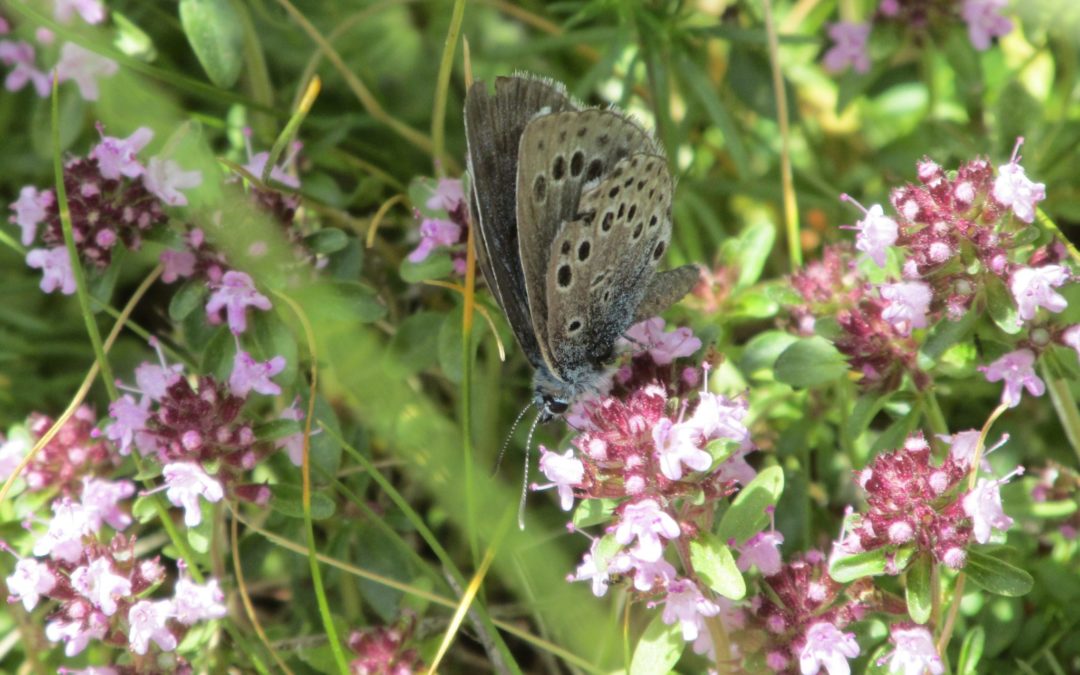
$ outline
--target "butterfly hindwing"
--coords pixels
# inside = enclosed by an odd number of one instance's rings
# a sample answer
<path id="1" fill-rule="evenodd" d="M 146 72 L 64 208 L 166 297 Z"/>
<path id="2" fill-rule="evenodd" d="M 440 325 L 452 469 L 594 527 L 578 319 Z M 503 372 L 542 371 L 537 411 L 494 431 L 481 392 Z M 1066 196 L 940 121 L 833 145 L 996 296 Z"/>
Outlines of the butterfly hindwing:
<path id="1" fill-rule="evenodd" d="M 520 258 L 515 190 L 520 139 L 528 122 L 539 114 L 576 108 L 561 86 L 541 79 L 524 77 L 501 77 L 496 79 L 494 94 L 490 94 L 484 82 L 475 82 L 466 94 L 465 121 L 469 168 L 473 187 L 471 203 L 478 235 L 475 239 L 481 269 L 488 284 L 507 317 L 521 347 L 535 368 L 543 363 L 540 347 L 529 313 L 528 296 Z"/>
<path id="2" fill-rule="evenodd" d="M 552 243 L 547 276 L 548 305 L 547 309 L 548 329 L 546 339 L 556 373 L 573 380 L 575 373 L 592 370 L 613 356 L 615 342 L 634 321 L 671 237 L 671 201 L 673 186 L 666 159 L 662 155 L 639 153 L 623 159 L 597 184 L 582 193 L 574 219 L 565 223 Z"/>

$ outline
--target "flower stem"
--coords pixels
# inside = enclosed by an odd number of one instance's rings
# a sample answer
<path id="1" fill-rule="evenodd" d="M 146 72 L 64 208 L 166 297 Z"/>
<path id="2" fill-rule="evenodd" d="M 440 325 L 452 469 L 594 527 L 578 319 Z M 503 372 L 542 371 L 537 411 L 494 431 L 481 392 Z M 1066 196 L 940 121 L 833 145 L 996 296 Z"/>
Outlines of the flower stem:
<path id="1" fill-rule="evenodd" d="M 73 227 L 65 188 L 62 156 L 59 134 L 58 77 L 54 74 L 52 83 L 51 122 L 56 197 L 64 239 L 76 285 L 76 290 L 80 308 L 109 399 L 114 402 L 118 397 L 118 393 L 113 375 L 104 351 L 101 336 L 93 313 L 90 306 L 90 299 L 86 281 L 74 240 Z"/>
<path id="2" fill-rule="evenodd" d="M 763 5 L 774 92 L 776 100 L 778 125 L 781 138 L 780 167 L 782 186 L 784 216 L 790 267 L 793 272 L 802 265 L 802 256 L 799 219 L 791 165 L 791 135 L 788 117 L 788 106 L 780 62 L 779 43 L 773 13 L 772 0 L 764 0 Z"/>
<path id="3" fill-rule="evenodd" d="M 1006 403 L 1002 403 L 993 411 L 981 429 L 972 460 L 968 484 L 969 491 L 974 488 L 977 481 L 977 477 L 985 446 L 986 439 L 989 433 L 991 427 L 998 417 L 1010 408 Z"/>
<path id="4" fill-rule="evenodd" d="M 1067 381 L 1061 378 L 1053 377 L 1048 368 L 1044 365 L 1042 369 L 1052 403 L 1071 446 L 1080 458 L 1080 411 Z"/>
<path id="5" fill-rule="evenodd" d="M 936 645 L 939 655 L 944 654 L 950 640 L 954 628 L 960 605 L 962 600 L 966 577 L 964 573 L 961 572 L 957 575 L 954 587 L 952 600 L 946 620 Z"/>
<path id="6" fill-rule="evenodd" d="M 302 325 L 305 335 L 311 360 L 309 397 L 303 437 L 302 473 L 302 504 L 307 542 L 307 554 L 313 586 L 321 619 L 339 672 L 343 675 L 350 674 L 348 662 L 334 624 L 322 579 L 317 552 L 315 546 L 315 536 L 311 506 L 311 482 L 310 439 L 314 414 L 314 407 L 318 381 L 318 352 L 313 328 L 303 308 L 289 296 L 275 290 L 275 294 L 288 304 Z"/>
<path id="7" fill-rule="evenodd" d="M 949 433 L 949 428 L 935 393 L 932 389 L 927 389 L 921 397 L 924 405 L 924 410 L 926 417 L 926 421 L 932 432 L 936 435 L 945 435 Z"/>
<path id="8" fill-rule="evenodd" d="M 449 82 L 452 69 L 457 42 L 460 35 L 465 5 L 465 0 L 455 0 L 437 77 L 431 133 L 436 173 L 441 176 L 445 174 L 444 156 L 445 152 L 445 121 Z"/>

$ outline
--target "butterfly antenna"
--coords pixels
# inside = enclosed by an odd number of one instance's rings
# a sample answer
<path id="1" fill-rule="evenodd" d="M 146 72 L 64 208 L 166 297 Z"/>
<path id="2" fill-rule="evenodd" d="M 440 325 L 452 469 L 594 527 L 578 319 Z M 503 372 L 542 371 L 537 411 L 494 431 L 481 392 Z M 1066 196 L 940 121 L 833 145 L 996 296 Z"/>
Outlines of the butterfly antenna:
<path id="1" fill-rule="evenodd" d="M 512 425 L 497 457 L 496 463 L 490 475 L 494 477 L 497 473 L 501 465 L 501 463 L 509 444 L 512 439 L 514 431 L 523 417 L 533 404 L 529 403 L 518 415 Z"/>
<path id="2" fill-rule="evenodd" d="M 532 442 L 533 434 L 538 423 L 542 411 L 538 411 L 537 415 L 530 428 L 525 448 L 525 459 L 523 479 L 518 514 L 518 524 L 520 530 L 524 530 L 524 513 L 528 489 L 529 461 L 529 454 Z"/>

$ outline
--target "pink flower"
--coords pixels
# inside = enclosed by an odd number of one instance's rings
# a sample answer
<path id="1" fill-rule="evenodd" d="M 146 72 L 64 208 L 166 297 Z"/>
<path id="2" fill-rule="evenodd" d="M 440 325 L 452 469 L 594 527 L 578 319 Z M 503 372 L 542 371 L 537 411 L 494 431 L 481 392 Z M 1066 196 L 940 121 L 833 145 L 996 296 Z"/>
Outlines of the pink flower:
<path id="1" fill-rule="evenodd" d="M 172 160 L 159 157 L 152 157 L 149 162 L 143 175 L 143 182 L 146 188 L 169 206 L 186 206 L 188 202 L 187 198 L 180 190 L 194 188 L 202 183 L 201 172 L 197 170 L 189 171 L 183 171 L 179 164 Z"/>
<path id="2" fill-rule="evenodd" d="M 39 191 L 32 186 L 23 186 L 20 191 L 19 199 L 12 203 L 10 207 L 16 214 L 9 219 L 21 228 L 21 243 L 25 246 L 29 246 L 33 241 L 36 235 L 37 227 L 47 216 L 46 209 L 54 203 L 54 197 L 51 190 Z"/>
<path id="3" fill-rule="evenodd" d="M 628 555 L 624 554 L 616 557 L 610 568 L 620 573 L 627 573 L 633 570 L 634 586 L 638 591 L 647 592 L 657 588 L 667 587 L 670 583 L 676 580 L 677 572 L 674 566 L 662 558 L 654 562 L 647 562 L 632 558 Z M 620 565 L 625 568 L 620 570 Z"/>
<path id="4" fill-rule="evenodd" d="M 83 537 L 94 533 L 93 522 L 90 516 L 81 505 L 64 498 L 54 502 L 52 507 L 54 514 L 45 533 L 34 543 L 33 552 L 35 556 L 49 556 L 56 560 L 69 563 L 76 563 L 82 558 L 84 551 Z"/>
<path id="5" fill-rule="evenodd" d="M 867 43 L 871 28 L 870 23 L 840 22 L 831 25 L 827 31 L 834 44 L 826 53 L 823 60 L 824 67 L 831 72 L 840 72 L 851 66 L 857 73 L 867 73 L 870 67 L 870 61 L 867 51 Z"/>
<path id="6" fill-rule="evenodd" d="M 733 399 L 708 392 L 702 392 L 694 412 L 685 424 L 695 429 L 708 441 L 719 439 L 726 439 L 738 442 L 749 441 L 749 432 L 742 421 L 748 412 L 748 403 L 745 398 Z"/>
<path id="7" fill-rule="evenodd" d="M 246 329 L 246 308 L 251 306 L 267 312 L 272 306 L 268 298 L 257 291 L 250 276 L 243 272 L 229 271 L 224 274 L 221 284 L 211 295 L 206 306 L 208 320 L 212 323 L 220 323 L 221 319 L 219 313 L 223 308 L 225 310 L 229 327 L 234 334 L 242 334 Z"/>
<path id="8" fill-rule="evenodd" d="M 845 201 L 850 201 L 863 211 L 865 217 L 858 221 L 851 229 L 857 230 L 856 243 L 856 249 L 864 253 L 880 267 L 885 267 L 888 249 L 895 244 L 899 236 L 899 227 L 895 220 L 884 215 L 884 209 L 879 205 L 875 204 L 868 210 L 848 195 L 844 194 L 840 198 Z"/>
<path id="9" fill-rule="evenodd" d="M 942 675 L 945 670 L 943 663 L 937 652 L 932 635 L 927 628 L 920 626 L 912 626 L 894 625 L 891 629 L 890 639 L 895 646 L 895 650 L 883 660 L 888 663 L 888 673 L 901 673 L 905 675 L 922 675 L 928 671 L 931 675 Z"/>
<path id="10" fill-rule="evenodd" d="M 695 471 L 706 471 L 712 464 L 713 460 L 711 455 L 699 447 L 698 442 L 701 437 L 699 429 L 687 424 L 676 424 L 666 417 L 660 419 L 651 431 L 662 474 L 670 480 L 681 480 L 683 473 L 683 464 Z"/>
<path id="11" fill-rule="evenodd" d="M 160 255 L 159 259 L 163 267 L 162 282 L 169 284 L 180 278 L 190 277 L 194 272 L 197 260 L 195 254 L 187 250 L 180 250 L 166 249 Z"/>
<path id="12" fill-rule="evenodd" d="M 615 530 L 615 540 L 624 547 L 637 538 L 637 544 L 630 552 L 635 558 L 647 562 L 656 562 L 663 554 L 663 543 L 660 537 L 671 539 L 677 538 L 681 532 L 679 525 L 667 512 L 663 511 L 654 499 L 646 499 L 626 505 Z"/>
<path id="13" fill-rule="evenodd" d="M 950 445 L 949 452 L 949 460 L 966 472 L 974 456 L 980 434 L 979 430 L 972 429 L 965 431 L 957 432 L 951 435 L 938 435 L 939 439 Z M 1009 434 L 1003 434 L 996 444 L 987 447 L 983 453 L 982 469 L 987 471 L 991 470 L 989 464 L 986 460 L 986 455 L 1005 444 L 1009 439 Z"/>
<path id="14" fill-rule="evenodd" d="M 1041 183 L 1034 183 L 1027 178 L 1024 170 L 1019 163 L 1019 149 L 1024 139 L 1019 137 L 1009 163 L 1000 167 L 991 192 L 993 199 L 1006 208 L 1011 208 L 1015 216 L 1023 222 L 1030 223 L 1034 221 L 1037 202 L 1045 200 L 1045 185 Z M 995 0 L 983 0 L 988 3 L 995 2 Z M 974 0 L 967 0 L 970 5 Z"/>
<path id="15" fill-rule="evenodd" d="M 572 449 L 568 449 L 565 454 L 561 455 L 550 451 L 542 445 L 540 446 L 541 456 L 538 464 L 541 471 L 553 484 L 546 486 L 534 486 L 534 490 L 552 486 L 556 487 L 559 495 L 561 508 L 566 512 L 572 508 L 574 499 L 573 488 L 581 485 L 585 472 L 583 463 L 575 457 Z"/>
<path id="16" fill-rule="evenodd" d="M 832 624 L 827 622 L 819 622 L 812 625 L 807 632 L 806 641 L 799 654 L 800 670 L 803 675 L 816 675 L 823 667 L 829 675 L 850 675 L 850 666 L 846 660 L 856 658 L 861 652 L 853 633 L 843 633 Z"/>
<path id="17" fill-rule="evenodd" d="M 131 453 L 130 447 L 136 439 L 138 434 L 145 432 L 147 423 L 151 416 L 149 409 L 150 399 L 145 396 L 139 404 L 130 394 L 126 394 L 110 404 L 109 411 L 115 421 L 109 424 L 105 429 L 106 437 L 118 444 L 118 450 L 121 455 L 125 456 Z M 145 453 L 145 449 L 140 446 L 140 450 Z"/>
<path id="18" fill-rule="evenodd" d="M 690 642 L 695 641 L 701 632 L 708 632 L 704 622 L 705 617 L 712 617 L 717 615 L 721 609 L 718 605 L 704 597 L 696 585 L 688 580 L 682 579 L 673 582 L 669 585 L 662 616 L 662 620 L 669 625 L 679 622 L 684 640 Z"/>
<path id="19" fill-rule="evenodd" d="M 961 10 L 961 16 L 968 25 L 969 38 L 973 46 L 978 50 L 982 51 L 988 49 L 993 38 L 1006 35 L 1013 30 L 1013 24 L 1009 19 L 999 14 L 1008 4 L 1008 0 L 964 0 Z"/>
<path id="20" fill-rule="evenodd" d="M 462 232 L 462 227 L 452 221 L 443 219 L 425 218 L 421 223 L 420 230 L 421 240 L 418 246 L 408 256 L 408 260 L 413 263 L 418 263 L 424 260 L 439 246 L 448 247 L 457 244 L 461 238 Z"/>
<path id="21" fill-rule="evenodd" d="M 271 180 L 294 189 L 299 189 L 300 183 L 298 178 L 288 173 L 287 169 L 295 160 L 297 155 L 303 144 L 297 141 L 291 144 L 290 149 L 279 165 L 273 166 L 269 176 Z M 248 173 L 261 181 L 270 155 L 269 151 L 254 153 L 251 144 L 252 130 L 248 127 L 243 130 L 248 161 L 243 167 Z"/>
<path id="22" fill-rule="evenodd" d="M 779 547 L 785 541 L 781 532 L 770 530 L 757 533 L 751 537 L 741 549 L 737 564 L 738 568 L 744 572 L 756 565 L 761 574 L 767 577 L 777 574 L 781 570 L 782 564 Z"/>
<path id="23" fill-rule="evenodd" d="M 62 246 L 49 249 L 40 248 L 31 250 L 26 254 L 26 262 L 29 267 L 43 270 L 43 277 L 39 286 L 44 293 L 51 293 L 58 289 L 65 295 L 71 295 L 75 293 L 77 288 L 75 278 L 71 266 L 69 254 L 66 248 Z"/>
<path id="24" fill-rule="evenodd" d="M 216 579 L 212 579 L 203 585 L 198 585 L 188 578 L 182 577 L 176 582 L 173 601 L 173 617 L 181 623 L 190 626 L 200 621 L 224 617 L 227 611 L 224 603 L 224 596 L 219 587 Z"/>
<path id="25" fill-rule="evenodd" d="M 103 57 L 76 44 L 68 42 L 61 49 L 60 59 L 55 67 L 59 82 L 74 81 L 84 99 L 90 101 L 97 101 L 99 94 L 97 78 L 111 76 L 117 72 L 119 66 L 110 59 Z"/>
<path id="26" fill-rule="evenodd" d="M 910 281 L 880 285 L 879 289 L 882 298 L 887 302 L 882 314 L 882 318 L 894 326 L 899 333 L 906 336 L 910 334 L 912 329 L 927 327 L 927 314 L 932 298 L 932 292 L 930 287 L 927 283 L 919 281 Z"/>
<path id="27" fill-rule="evenodd" d="M 35 50 L 28 42 L 18 41 L 0 40 L 0 63 L 14 67 L 5 79 L 5 88 L 9 91 L 18 91 L 30 82 L 39 96 L 48 97 L 51 85 L 49 76 L 35 67 Z"/>
<path id="28" fill-rule="evenodd" d="M 92 561 L 89 566 L 80 566 L 71 573 L 71 584 L 73 589 L 89 600 L 107 616 L 112 616 L 117 610 L 117 600 L 131 594 L 132 587 L 129 579 L 114 573 L 111 562 L 108 558 L 102 557 Z"/>
<path id="29" fill-rule="evenodd" d="M 151 640 L 157 644 L 162 651 L 173 651 L 177 645 L 176 636 L 167 628 L 167 622 L 173 615 L 173 605 L 171 601 L 165 600 L 157 601 L 141 600 L 130 608 L 128 615 L 129 627 L 129 642 L 133 651 L 140 655 L 146 654 Z"/>
<path id="30" fill-rule="evenodd" d="M 96 531 L 100 528 L 102 520 L 114 529 L 119 531 L 123 530 L 133 522 L 131 516 L 119 508 L 118 502 L 132 496 L 135 492 L 135 485 L 130 481 L 123 480 L 112 481 L 96 478 L 84 478 L 81 500 L 82 505 L 90 521 L 92 529 Z"/>
<path id="31" fill-rule="evenodd" d="M 26 435 L 13 435 L 5 440 L 0 434 L 0 471 L 0 482 L 10 477 L 22 461 L 26 454 L 31 449 L 32 444 Z"/>
<path id="32" fill-rule="evenodd" d="M 150 344 L 158 352 L 159 364 L 145 362 L 136 367 L 134 374 L 138 391 L 148 398 L 153 401 L 159 401 L 166 395 L 167 389 L 177 382 L 181 378 L 183 370 L 183 364 L 176 364 L 170 365 L 166 363 L 159 342 L 154 338 L 150 338 Z"/>
<path id="33" fill-rule="evenodd" d="M 991 382 L 1004 381 L 1004 388 L 1001 401 L 1012 407 L 1017 407 L 1022 397 L 1022 390 L 1026 389 L 1032 396 L 1041 396 L 1045 391 L 1045 384 L 1035 373 L 1033 367 L 1035 360 L 1035 355 L 1030 349 L 1020 349 L 1008 353 L 987 366 L 980 366 L 979 370 L 985 374 L 987 380 Z"/>
<path id="34" fill-rule="evenodd" d="M 69 620 L 56 619 L 47 623 L 45 631 L 46 637 L 52 642 L 65 642 L 64 652 L 66 656 L 73 657 L 85 650 L 91 640 L 100 640 L 104 638 L 109 628 L 108 618 L 98 611 L 91 611 L 85 618 Z"/>
<path id="35" fill-rule="evenodd" d="M 62 23 L 68 23 L 76 11 L 87 24 L 99 24 L 105 19 L 105 10 L 100 0 L 55 0 L 54 11 L 55 18 Z"/>
<path id="36" fill-rule="evenodd" d="M 964 512 L 972 519 L 973 533 L 976 541 L 981 544 L 988 543 L 993 529 L 1006 530 L 1015 522 L 1004 513 L 1000 493 L 1000 485 L 1009 479 L 1011 475 L 1002 479 L 990 480 L 980 478 L 974 489 L 963 498 L 962 504 Z M 1018 471 L 1022 473 L 1022 468 Z"/>
<path id="37" fill-rule="evenodd" d="M 89 157 L 97 160 L 101 175 L 108 179 L 118 180 L 122 176 L 135 178 L 143 174 L 145 169 L 137 157 L 137 153 L 143 149 L 153 138 L 153 131 L 146 127 L 140 127 L 126 139 L 121 139 L 104 135 L 102 126 L 99 122 L 98 129 L 102 136 L 102 141 L 90 151 Z"/>
<path id="38" fill-rule="evenodd" d="M 447 212 L 455 211 L 464 201 L 463 185 L 461 179 L 452 179 L 440 178 L 433 194 L 426 202 L 427 208 L 434 210 L 443 210 Z"/>
<path id="39" fill-rule="evenodd" d="M 163 475 L 166 487 L 166 496 L 172 504 L 185 509 L 185 524 L 189 527 L 194 527 L 200 524 L 202 519 L 201 509 L 198 498 L 202 497 L 212 503 L 220 501 L 224 496 L 224 491 L 220 483 L 205 472 L 196 464 L 184 462 L 174 462 L 163 466 Z"/>
<path id="40" fill-rule="evenodd" d="M 303 456 L 304 432 L 299 432 L 277 440 L 275 445 L 280 449 L 284 449 L 292 463 L 296 466 L 302 466 Z M 293 420 L 298 422 L 304 419 L 304 412 L 298 407 L 298 401 L 294 401 L 293 405 L 283 409 L 279 415 L 279 419 Z"/>
<path id="41" fill-rule="evenodd" d="M 1079 359 L 1080 357 L 1080 324 L 1076 324 L 1066 329 L 1061 336 L 1061 340 L 1063 344 L 1070 347 L 1076 351 Z"/>
<path id="42" fill-rule="evenodd" d="M 30 557 L 19 560 L 16 564 L 13 574 L 5 579 L 10 594 L 9 603 L 19 599 L 27 612 L 31 611 L 37 604 L 42 595 L 47 595 L 56 586 L 57 580 L 49 565 Z"/>
<path id="43" fill-rule="evenodd" d="M 635 354 L 646 351 L 657 365 L 667 365 L 673 362 L 675 358 L 690 356 L 703 345 L 688 327 L 682 327 L 670 332 L 664 333 L 665 321 L 658 316 L 631 326 L 625 333 L 625 338 L 620 340 L 620 345 L 630 345 Z"/>
<path id="44" fill-rule="evenodd" d="M 612 552 L 605 549 L 611 549 L 610 540 L 598 538 L 593 540 L 590 551 L 584 554 L 582 562 L 578 567 L 575 574 L 568 577 L 568 581 L 591 581 L 592 591 L 596 597 L 602 597 L 607 591 L 611 573 L 622 573 L 631 568 L 632 564 L 626 554 L 622 551 Z"/>
<path id="45" fill-rule="evenodd" d="M 1039 307 L 1043 307 L 1054 313 L 1059 313 L 1066 308 L 1067 302 L 1065 298 L 1053 290 L 1069 281 L 1072 275 L 1065 266 L 1052 264 L 1035 268 L 1029 267 L 1021 267 L 1013 272 L 1010 279 L 1010 289 L 1017 303 L 1020 321 L 1027 321 L 1034 318 Z"/>
<path id="46" fill-rule="evenodd" d="M 283 356 L 276 356 L 265 362 L 258 362 L 248 353 L 242 350 L 238 350 L 234 359 L 234 367 L 229 379 L 229 387 L 233 394 L 240 397 L 245 397 L 253 390 L 261 394 L 275 396 L 281 393 L 281 387 L 269 379 L 283 371 L 287 363 Z"/>

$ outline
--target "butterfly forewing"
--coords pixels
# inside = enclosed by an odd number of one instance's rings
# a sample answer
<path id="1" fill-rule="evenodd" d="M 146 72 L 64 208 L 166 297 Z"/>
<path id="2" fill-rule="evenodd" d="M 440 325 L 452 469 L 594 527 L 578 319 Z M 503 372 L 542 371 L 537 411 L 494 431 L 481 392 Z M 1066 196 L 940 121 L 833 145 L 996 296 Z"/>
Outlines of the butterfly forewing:
<path id="1" fill-rule="evenodd" d="M 564 223 L 573 220 L 578 212 L 583 190 L 596 185 L 622 159 L 636 153 L 658 151 L 654 141 L 636 123 L 613 110 L 591 109 L 539 115 L 528 123 L 520 141 L 517 181 L 517 211 L 521 242 L 521 256 L 533 325 L 545 357 L 551 362 L 551 354 L 544 339 L 548 332 L 549 300 L 561 303 L 564 294 L 549 296 L 549 285 L 551 244 Z"/>
<path id="2" fill-rule="evenodd" d="M 475 238 L 481 269 L 488 284 L 507 317 L 521 347 L 535 368 L 543 364 L 540 347 L 529 313 L 528 296 L 519 253 L 519 229 L 514 186 L 516 182 L 519 146 L 522 134 L 529 121 L 539 114 L 576 108 L 561 86 L 544 80 L 525 77 L 501 77 L 496 79 L 494 94 L 489 93 L 484 82 L 475 82 L 466 95 L 465 121 L 469 168 L 473 188 L 472 209 L 479 236 Z"/>
<path id="3" fill-rule="evenodd" d="M 582 193 L 574 218 L 562 227 L 552 243 L 547 275 L 548 325 L 546 340 L 557 373 L 572 379 L 579 370 L 592 369 L 611 358 L 616 341 L 633 322 L 670 240 L 672 181 L 665 158 L 657 154 L 634 154 L 618 162 L 600 182 Z"/>

